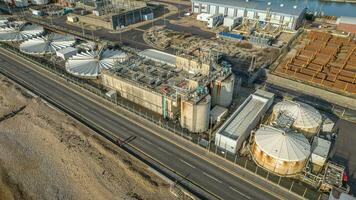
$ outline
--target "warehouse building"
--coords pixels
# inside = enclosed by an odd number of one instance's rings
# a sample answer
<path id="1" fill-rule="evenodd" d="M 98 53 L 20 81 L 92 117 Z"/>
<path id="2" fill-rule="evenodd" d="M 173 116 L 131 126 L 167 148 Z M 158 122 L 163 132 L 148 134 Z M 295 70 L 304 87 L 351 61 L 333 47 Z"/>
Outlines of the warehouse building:
<path id="1" fill-rule="evenodd" d="M 337 22 L 337 29 L 342 31 L 356 34 L 356 17 L 346 17 L 342 16 L 338 18 L 336 24 Z"/>
<path id="2" fill-rule="evenodd" d="M 257 90 L 255 93 L 250 95 L 238 108 L 225 122 L 220 128 L 217 132 L 215 136 L 215 145 L 224 150 L 228 151 L 232 153 L 236 153 L 241 147 L 244 141 L 248 138 L 252 131 L 257 125 L 261 120 L 263 116 L 272 104 L 274 99 L 274 94 L 261 90 Z"/>
<path id="3" fill-rule="evenodd" d="M 248 2 L 244 0 L 192 0 L 192 11 L 195 13 L 222 14 L 226 17 L 236 17 L 245 18 L 249 20 L 257 20 L 263 23 L 269 23 L 277 25 L 281 25 L 289 29 L 298 29 L 301 25 L 306 11 L 306 7 L 302 5 L 297 6 L 292 4 L 286 5 L 282 4 L 278 5 L 272 5 L 267 3 L 267 1 L 254 1 L 252 0 Z"/>

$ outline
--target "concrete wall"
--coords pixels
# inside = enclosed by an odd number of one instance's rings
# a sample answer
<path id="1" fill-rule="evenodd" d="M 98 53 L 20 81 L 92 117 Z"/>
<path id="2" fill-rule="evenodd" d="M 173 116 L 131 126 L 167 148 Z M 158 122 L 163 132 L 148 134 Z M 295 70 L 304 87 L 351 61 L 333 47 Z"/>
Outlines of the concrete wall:
<path id="1" fill-rule="evenodd" d="M 144 88 L 129 82 L 129 81 L 121 79 L 113 75 L 104 72 L 101 77 L 102 83 L 104 86 L 117 91 L 118 95 L 135 103 L 146 108 L 159 114 L 164 115 L 163 105 L 165 100 L 167 117 L 172 118 L 178 112 L 179 108 L 178 103 L 166 97 L 164 97 L 160 94 Z"/>
<path id="2" fill-rule="evenodd" d="M 215 144 L 220 148 L 228 151 L 232 153 L 236 153 L 237 149 L 236 150 L 237 142 L 237 141 L 221 134 L 217 133 L 216 132 L 215 139 Z"/>
<path id="3" fill-rule="evenodd" d="M 323 99 L 329 102 L 336 104 L 340 106 L 349 108 L 353 110 L 356 110 L 355 98 L 345 96 L 335 93 L 316 87 L 302 83 L 289 79 L 283 77 L 268 73 L 267 76 L 267 82 L 284 88 L 293 90 L 301 92 L 305 94 L 318 97 Z"/>
<path id="4" fill-rule="evenodd" d="M 195 60 L 193 60 L 186 58 L 177 56 L 176 61 L 176 67 L 179 69 L 181 69 L 188 72 L 200 73 L 204 75 L 207 75 L 210 71 L 210 65 L 199 62 Z"/>

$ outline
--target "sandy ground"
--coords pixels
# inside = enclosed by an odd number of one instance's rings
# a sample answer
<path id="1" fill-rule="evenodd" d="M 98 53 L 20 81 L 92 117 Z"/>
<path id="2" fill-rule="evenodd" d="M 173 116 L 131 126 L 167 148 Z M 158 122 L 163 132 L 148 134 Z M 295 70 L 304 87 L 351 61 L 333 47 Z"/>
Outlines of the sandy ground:
<path id="1" fill-rule="evenodd" d="M 152 172 L 147 170 L 147 166 L 143 164 L 120 149 L 115 149 L 95 138 L 92 131 L 60 112 L 48 106 L 39 99 L 30 96 L 4 77 L 0 76 L 0 200 L 21 199 L 73 199 L 77 200 L 84 199 L 93 199 L 97 200 L 104 199 L 176 199 L 169 191 L 169 185 Z"/>

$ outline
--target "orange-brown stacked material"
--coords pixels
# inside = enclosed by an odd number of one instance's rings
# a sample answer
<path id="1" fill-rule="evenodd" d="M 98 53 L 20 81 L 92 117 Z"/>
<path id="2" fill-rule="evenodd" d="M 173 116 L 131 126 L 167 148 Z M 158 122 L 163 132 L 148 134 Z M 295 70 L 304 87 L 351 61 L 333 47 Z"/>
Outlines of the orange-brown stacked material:
<path id="1" fill-rule="evenodd" d="M 334 36 L 328 33 L 322 32 L 312 31 L 307 34 L 305 39 L 307 42 L 302 49 L 300 49 L 294 57 L 286 59 L 277 67 L 276 72 L 300 80 L 320 85 L 327 88 L 352 94 L 356 94 L 356 42 L 349 39 L 351 38 Z"/>

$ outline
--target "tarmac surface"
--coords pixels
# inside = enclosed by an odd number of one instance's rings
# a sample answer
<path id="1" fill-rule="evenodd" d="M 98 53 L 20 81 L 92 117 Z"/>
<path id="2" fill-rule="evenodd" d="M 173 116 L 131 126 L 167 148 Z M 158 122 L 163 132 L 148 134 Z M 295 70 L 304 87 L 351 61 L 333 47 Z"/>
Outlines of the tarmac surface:
<path id="1" fill-rule="evenodd" d="M 237 177 L 236 177 L 205 160 L 195 156 L 187 150 L 180 148 L 169 142 L 160 138 L 156 135 L 132 122 L 112 112 L 101 105 L 89 100 L 81 95 L 60 85 L 51 79 L 26 66 L 13 58 L 0 54 L 1 66 L 2 68 L 28 84 L 44 93 L 49 97 L 59 102 L 90 120 L 95 122 L 102 127 L 120 137 L 125 138 L 136 137 L 130 143 L 151 156 L 157 159 L 167 166 L 184 175 L 189 179 L 197 183 L 222 199 L 277 199 L 274 196 Z"/>

